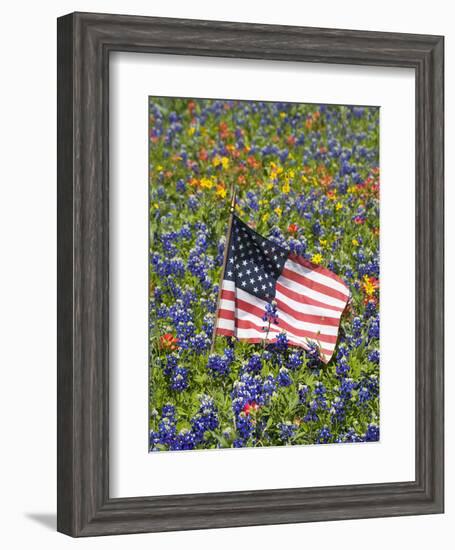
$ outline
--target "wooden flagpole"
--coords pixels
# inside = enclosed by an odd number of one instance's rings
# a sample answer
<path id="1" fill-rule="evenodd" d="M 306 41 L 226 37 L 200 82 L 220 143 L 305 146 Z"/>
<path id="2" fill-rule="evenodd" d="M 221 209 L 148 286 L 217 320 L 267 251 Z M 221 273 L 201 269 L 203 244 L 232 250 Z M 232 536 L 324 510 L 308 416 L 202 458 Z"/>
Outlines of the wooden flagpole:
<path id="1" fill-rule="evenodd" d="M 218 294 L 216 306 L 215 315 L 210 352 L 211 355 L 214 350 L 216 335 L 218 310 L 220 305 L 222 289 L 222 283 L 224 279 L 225 272 L 228 254 L 229 242 L 232 228 L 233 218 L 235 210 L 236 200 L 236 191 L 234 182 L 232 182 L 231 187 L 231 200 L 230 204 L 228 225 L 226 235 L 226 239 L 224 249 L 223 263 L 221 271 Z"/>

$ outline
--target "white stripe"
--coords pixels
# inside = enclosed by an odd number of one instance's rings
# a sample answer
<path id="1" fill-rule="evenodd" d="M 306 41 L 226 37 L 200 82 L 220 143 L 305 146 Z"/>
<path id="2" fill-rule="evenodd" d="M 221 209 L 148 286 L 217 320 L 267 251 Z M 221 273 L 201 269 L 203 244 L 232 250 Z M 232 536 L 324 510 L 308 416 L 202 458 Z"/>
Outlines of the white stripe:
<path id="1" fill-rule="evenodd" d="M 231 330 L 235 332 L 235 321 L 233 320 L 226 319 L 222 318 L 218 318 L 217 323 L 217 328 L 223 328 L 229 330 Z"/>
<path id="2" fill-rule="evenodd" d="M 302 294 L 320 302 L 329 305 L 344 308 L 346 304 L 346 302 L 314 290 L 308 287 L 296 282 L 288 279 L 282 275 L 278 278 L 278 282 L 284 286 L 295 292 Z"/>
<path id="3" fill-rule="evenodd" d="M 221 310 L 222 309 L 230 311 L 235 311 L 235 301 L 233 300 L 222 298 L 220 301 L 219 309 Z"/>
<path id="4" fill-rule="evenodd" d="M 348 297 L 350 296 L 350 292 L 347 286 L 338 281 L 320 273 L 320 272 L 305 267 L 298 263 L 288 259 L 286 262 L 284 267 L 289 269 L 314 281 L 334 289 L 344 294 Z"/>
<path id="5" fill-rule="evenodd" d="M 226 280 L 224 279 L 222 282 L 222 289 L 235 292 L 236 288 L 235 283 L 234 281 Z"/>

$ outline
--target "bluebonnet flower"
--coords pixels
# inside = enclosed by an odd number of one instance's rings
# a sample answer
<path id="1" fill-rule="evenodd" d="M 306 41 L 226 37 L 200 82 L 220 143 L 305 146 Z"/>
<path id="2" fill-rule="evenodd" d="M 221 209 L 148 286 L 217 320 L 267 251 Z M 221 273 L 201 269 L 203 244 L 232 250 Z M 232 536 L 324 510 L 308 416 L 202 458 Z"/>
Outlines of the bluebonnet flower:
<path id="1" fill-rule="evenodd" d="M 277 335 L 276 342 L 270 345 L 269 348 L 273 351 L 277 353 L 285 353 L 288 348 L 289 343 L 288 342 L 287 336 L 285 332 L 282 332 Z"/>
<path id="2" fill-rule="evenodd" d="M 324 444 L 329 443 L 332 437 L 332 435 L 328 427 L 324 426 L 318 433 L 316 442 L 320 444 Z"/>
<path id="3" fill-rule="evenodd" d="M 364 313 L 364 318 L 367 319 L 375 315 L 377 310 L 377 305 L 375 300 L 369 300 L 366 305 Z"/>
<path id="4" fill-rule="evenodd" d="M 254 373 L 256 374 L 260 372 L 262 368 L 262 362 L 261 357 L 259 354 L 255 353 L 249 357 L 248 361 L 244 364 L 243 368 L 245 372 Z"/>
<path id="5" fill-rule="evenodd" d="M 341 422 L 345 419 L 346 413 L 345 402 L 339 397 L 335 397 L 331 404 L 330 413 L 332 417 L 332 422 Z"/>
<path id="6" fill-rule="evenodd" d="M 173 440 L 176 434 L 176 430 L 175 407 L 169 403 L 162 407 L 162 417 L 159 423 L 157 432 L 150 432 L 150 446 L 151 450 L 157 450 L 159 449 L 155 446 L 159 444 L 164 445 L 169 445 Z"/>
<path id="7" fill-rule="evenodd" d="M 198 198 L 194 195 L 190 195 L 188 199 L 188 206 L 192 211 L 196 211 L 199 207 L 199 203 Z"/>
<path id="8" fill-rule="evenodd" d="M 341 398 L 345 400 L 350 400 L 352 396 L 352 393 L 356 386 L 355 382 L 350 378 L 345 378 L 341 380 L 341 385 L 339 390 Z"/>
<path id="9" fill-rule="evenodd" d="M 379 337 L 379 317 L 376 317 L 371 320 L 369 329 L 368 331 L 368 335 L 370 339 L 378 339 Z"/>
<path id="10" fill-rule="evenodd" d="M 200 399 L 200 406 L 196 415 L 191 420 L 192 430 L 196 442 L 201 442 L 204 438 L 206 432 L 215 430 L 219 424 L 218 413 L 213 400 L 210 396 L 203 395 Z"/>
<path id="11" fill-rule="evenodd" d="M 321 366 L 321 363 L 319 347 L 315 342 L 309 342 L 308 347 L 307 351 L 306 349 L 306 354 L 308 358 L 307 365 L 312 368 L 316 368 Z"/>
<path id="12" fill-rule="evenodd" d="M 235 414 L 240 413 L 245 405 L 254 401 L 256 404 L 261 405 L 265 403 L 263 392 L 263 385 L 261 377 L 258 375 L 253 375 L 249 373 L 245 373 L 240 376 L 240 379 L 235 381 L 233 385 L 233 389 L 231 393 L 233 410 Z"/>
<path id="13" fill-rule="evenodd" d="M 323 409 L 327 409 L 326 390 L 326 389 L 322 382 L 318 381 L 317 381 L 315 385 L 315 390 L 314 388 L 313 393 L 314 399 L 317 404 L 318 408 Z"/>
<path id="14" fill-rule="evenodd" d="M 201 332 L 194 335 L 190 337 L 188 347 L 192 352 L 199 355 L 205 353 L 209 349 L 211 342 L 210 338 L 208 337 L 206 332 Z"/>
<path id="15" fill-rule="evenodd" d="M 297 370 L 302 364 L 302 356 L 300 352 L 295 352 L 291 354 L 290 355 L 287 361 L 287 367 L 291 370 Z"/>
<path id="16" fill-rule="evenodd" d="M 269 397 L 273 396 L 276 392 L 277 384 L 275 379 L 272 375 L 268 375 L 264 381 L 263 382 L 263 388 L 264 402 L 267 403 Z"/>
<path id="17" fill-rule="evenodd" d="M 297 428 L 297 426 L 288 421 L 286 422 L 282 422 L 277 425 L 279 432 L 279 436 L 280 440 L 286 443 L 294 436 Z"/>
<path id="18" fill-rule="evenodd" d="M 193 432 L 186 428 L 180 430 L 180 431 L 174 439 L 170 441 L 169 446 L 169 450 L 191 450 L 195 448 L 196 444 L 196 439 Z"/>
<path id="19" fill-rule="evenodd" d="M 278 384 L 283 387 L 286 387 L 291 385 L 292 384 L 292 380 L 289 375 L 289 371 L 286 367 L 281 367 L 278 374 Z"/>
<path id="20" fill-rule="evenodd" d="M 225 348 L 223 356 L 228 366 L 230 366 L 234 360 L 235 358 L 234 348 L 230 347 L 226 348 Z"/>
<path id="21" fill-rule="evenodd" d="M 380 359 L 380 355 L 379 350 L 375 349 L 376 350 L 372 350 L 368 355 L 368 360 L 374 363 L 379 364 Z"/>
<path id="22" fill-rule="evenodd" d="M 362 326 L 362 322 L 360 318 L 359 317 L 355 317 L 353 320 L 352 325 L 353 336 L 355 337 L 359 337 L 361 334 Z"/>
<path id="23" fill-rule="evenodd" d="M 188 370 L 184 367 L 177 367 L 173 369 L 171 376 L 171 383 L 170 385 L 171 389 L 180 392 L 184 391 L 188 386 Z"/>
<path id="24" fill-rule="evenodd" d="M 279 322 L 278 320 L 277 305 L 276 301 L 272 301 L 271 303 L 266 303 L 264 315 L 263 314 L 262 320 L 269 323 L 278 324 Z"/>
<path id="25" fill-rule="evenodd" d="M 177 354 L 173 353 L 167 356 L 166 361 L 166 365 L 163 371 L 166 376 L 170 376 L 174 370 L 178 365 L 178 358 Z"/>
<path id="26" fill-rule="evenodd" d="M 358 398 L 359 404 L 363 405 L 364 404 L 371 399 L 372 396 L 367 386 L 361 386 L 358 391 Z"/>
<path id="27" fill-rule="evenodd" d="M 350 367 L 345 357 L 343 357 L 337 362 L 336 367 L 336 372 L 339 376 L 343 376 L 347 374 L 349 372 L 350 368 Z"/>
<path id="28" fill-rule="evenodd" d="M 219 355 L 215 354 L 211 354 L 208 359 L 207 367 L 213 376 L 224 376 L 229 374 L 229 366 L 225 358 Z"/>
<path id="29" fill-rule="evenodd" d="M 298 389 L 298 391 L 299 403 L 303 404 L 307 404 L 307 401 L 309 393 L 309 389 L 307 385 L 303 384 L 299 384 Z"/>
<path id="30" fill-rule="evenodd" d="M 379 441 L 380 431 L 379 426 L 373 423 L 372 423 L 368 425 L 367 430 L 365 436 L 365 441 Z"/>
<path id="31" fill-rule="evenodd" d="M 186 184 L 184 180 L 183 179 L 179 179 L 176 183 L 176 188 L 177 192 L 182 193 L 184 193 L 186 190 Z"/>
<path id="32" fill-rule="evenodd" d="M 345 443 L 352 443 L 363 442 L 364 438 L 358 434 L 356 432 L 353 428 L 349 428 L 349 430 L 338 438 L 337 438 L 336 442 Z"/>
<path id="33" fill-rule="evenodd" d="M 236 417 L 236 430 L 238 435 L 240 439 L 244 441 L 248 440 L 254 431 L 255 425 L 251 416 L 246 414 L 242 414 Z"/>

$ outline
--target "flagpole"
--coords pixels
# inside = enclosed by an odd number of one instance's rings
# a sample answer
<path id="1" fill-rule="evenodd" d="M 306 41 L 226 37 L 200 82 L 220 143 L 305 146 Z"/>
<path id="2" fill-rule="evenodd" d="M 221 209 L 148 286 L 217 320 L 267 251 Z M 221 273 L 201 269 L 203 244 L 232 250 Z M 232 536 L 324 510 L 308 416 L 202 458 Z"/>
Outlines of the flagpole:
<path id="1" fill-rule="evenodd" d="M 224 279 L 225 272 L 228 254 L 229 241 L 230 237 L 235 209 L 236 201 L 236 191 L 234 182 L 232 182 L 231 187 L 231 200 L 230 204 L 228 225 L 226 234 L 226 238 L 224 248 L 223 262 L 221 272 L 216 306 L 215 315 L 210 352 L 211 355 L 214 350 L 216 335 L 218 310 L 220 305 L 222 289 L 222 283 Z"/>

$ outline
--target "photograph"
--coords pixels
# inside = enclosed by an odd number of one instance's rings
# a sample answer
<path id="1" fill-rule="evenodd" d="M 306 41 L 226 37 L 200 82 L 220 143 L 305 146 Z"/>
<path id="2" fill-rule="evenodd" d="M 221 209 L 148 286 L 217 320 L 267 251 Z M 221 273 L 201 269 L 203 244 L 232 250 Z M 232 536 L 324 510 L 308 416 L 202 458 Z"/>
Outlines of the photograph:
<path id="1" fill-rule="evenodd" d="M 149 448 L 150 452 L 275 446 L 378 442 L 380 438 L 380 108 L 376 106 L 275 102 L 149 96 Z"/>

